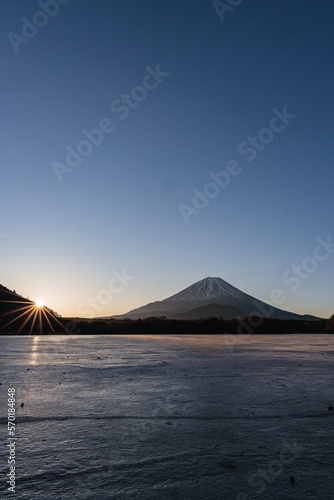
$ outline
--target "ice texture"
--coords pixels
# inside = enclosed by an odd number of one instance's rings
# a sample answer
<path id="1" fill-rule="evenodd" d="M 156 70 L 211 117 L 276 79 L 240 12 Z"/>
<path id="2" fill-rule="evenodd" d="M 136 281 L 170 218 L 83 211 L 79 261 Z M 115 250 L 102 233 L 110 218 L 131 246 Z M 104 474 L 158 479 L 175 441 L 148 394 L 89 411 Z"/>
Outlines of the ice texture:
<path id="1" fill-rule="evenodd" d="M 17 395 L 16 409 L 17 463 L 16 499 L 144 499 L 218 499 L 229 500 L 268 499 L 283 500 L 333 499 L 334 427 L 334 412 L 327 408 L 333 404 L 334 337 L 330 335 L 198 336 L 130 336 L 22 336 L 0 337 L 1 382 L 0 391 L 0 425 L 4 444 L 7 438 L 7 387 L 15 387 Z M 6 481 L 8 452 L 5 445 L 0 450 L 0 497 L 10 498 Z"/>

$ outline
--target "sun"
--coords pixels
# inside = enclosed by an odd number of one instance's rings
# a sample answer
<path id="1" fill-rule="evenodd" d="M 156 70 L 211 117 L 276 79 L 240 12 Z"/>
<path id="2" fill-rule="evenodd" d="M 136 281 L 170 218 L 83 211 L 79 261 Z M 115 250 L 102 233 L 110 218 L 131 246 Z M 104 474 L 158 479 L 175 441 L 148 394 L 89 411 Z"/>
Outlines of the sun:
<path id="1" fill-rule="evenodd" d="M 20 333 L 24 328 L 29 329 L 29 333 L 35 333 L 43 334 L 43 328 L 55 334 L 55 327 L 57 323 L 66 333 L 70 333 L 64 325 L 57 319 L 52 310 L 45 306 L 45 300 L 41 298 L 34 300 L 30 300 L 22 297 L 14 292 L 6 292 L 8 300 L 0 299 L 0 307 L 2 302 L 3 303 L 13 304 L 14 307 L 10 307 L 8 311 L 0 315 L 0 333 L 4 328 L 8 329 L 9 325 L 16 324 L 21 318 L 22 321 L 16 333 Z M 5 317 L 9 316 L 9 322 L 3 322 L 3 317 Z"/>

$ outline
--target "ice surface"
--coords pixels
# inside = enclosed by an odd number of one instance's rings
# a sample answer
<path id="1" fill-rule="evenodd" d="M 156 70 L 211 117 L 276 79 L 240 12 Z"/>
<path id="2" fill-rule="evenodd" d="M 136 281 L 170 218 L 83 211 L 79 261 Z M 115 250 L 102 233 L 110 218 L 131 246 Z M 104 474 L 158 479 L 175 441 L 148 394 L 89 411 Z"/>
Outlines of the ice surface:
<path id="1" fill-rule="evenodd" d="M 17 390 L 17 473 L 16 498 L 23 499 L 224 499 L 242 500 L 255 499 L 333 499 L 333 464 L 334 412 L 327 409 L 333 402 L 334 337 L 329 335 L 293 335 L 244 337 L 199 335 L 194 338 L 186 336 L 68 336 L 0 337 L 1 383 L 0 389 L 1 399 L 0 425 L 4 443 L 7 436 L 6 402 L 8 386 Z M 2 445 L 0 455 L 0 484 L 1 498 L 11 497 L 6 490 L 7 450 Z"/>

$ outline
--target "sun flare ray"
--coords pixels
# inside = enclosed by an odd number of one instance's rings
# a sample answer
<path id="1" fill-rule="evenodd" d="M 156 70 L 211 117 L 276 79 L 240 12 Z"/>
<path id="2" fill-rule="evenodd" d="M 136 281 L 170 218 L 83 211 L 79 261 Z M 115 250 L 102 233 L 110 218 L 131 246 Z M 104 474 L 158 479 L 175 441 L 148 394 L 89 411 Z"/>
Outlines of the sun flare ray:
<path id="1" fill-rule="evenodd" d="M 38 314 L 38 310 L 37 308 L 34 312 L 34 314 L 33 318 L 29 332 L 29 334 L 31 334 L 35 325 L 36 319 Z"/>
<path id="2" fill-rule="evenodd" d="M 42 312 L 45 318 L 51 329 L 53 334 L 55 334 L 54 328 L 53 328 L 51 323 L 47 315 L 44 310 L 44 308 L 42 308 Z"/>
<path id="3" fill-rule="evenodd" d="M 11 311 L 7 312 L 2 314 L 1 316 L 5 316 L 8 315 L 13 314 L 13 312 L 17 313 L 18 312 L 25 310 L 27 310 L 27 312 L 31 309 L 35 309 L 30 305 L 28 306 L 16 309 L 15 311 Z"/>
<path id="4" fill-rule="evenodd" d="M 34 309 L 33 309 L 28 316 L 24 321 L 20 328 L 19 328 L 17 333 L 20 333 L 24 327 L 33 315 L 35 311 Z"/>
<path id="5" fill-rule="evenodd" d="M 5 312 L 0 315 L 1 318 L 15 315 L 15 317 L 6 322 L 0 327 L 0 331 L 17 322 L 23 321 L 17 326 L 16 333 L 20 334 L 26 326 L 30 324 L 29 331 L 30 335 L 34 330 L 40 332 L 38 333 L 43 334 L 43 325 L 50 328 L 49 333 L 55 334 L 54 324 L 57 323 L 65 333 L 70 333 L 62 323 L 57 318 L 49 308 L 45 306 L 44 299 L 39 298 L 33 301 L 28 300 L 0 300 L 0 302 L 15 305 L 12 310 Z M 16 294 L 9 292 L 12 295 L 17 298 L 22 298 Z"/>
<path id="6" fill-rule="evenodd" d="M 10 322 L 5 325 L 0 330 L 3 329 L 3 328 L 8 326 L 22 317 L 27 314 L 27 311 L 24 312 L 17 317 L 16 317 L 10 321 Z"/>

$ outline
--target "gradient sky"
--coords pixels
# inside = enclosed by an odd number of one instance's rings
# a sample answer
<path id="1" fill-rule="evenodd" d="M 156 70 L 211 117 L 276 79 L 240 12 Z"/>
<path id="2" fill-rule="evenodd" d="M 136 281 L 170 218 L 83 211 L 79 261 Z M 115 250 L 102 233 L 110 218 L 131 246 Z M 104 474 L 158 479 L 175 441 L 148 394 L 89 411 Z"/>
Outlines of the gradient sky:
<path id="1" fill-rule="evenodd" d="M 1 165 L 0 230 L 1 284 L 33 299 L 44 297 L 47 304 L 61 314 L 93 316 L 119 314 L 146 303 L 162 299 L 207 276 L 219 276 L 245 292 L 268 302 L 273 289 L 280 289 L 286 298 L 281 308 L 301 313 L 312 313 L 326 317 L 333 313 L 333 287 L 334 251 L 321 251 L 321 261 L 313 257 L 320 238 L 334 237 L 332 200 L 333 184 L 333 118 L 334 112 L 333 37 L 334 3 L 330 0 L 317 2 L 260 0 L 246 1 L 218 16 L 212 1 L 198 0 L 98 0 L 69 0 L 52 18 L 34 14 L 43 9 L 35 0 L 12 0 L 1 5 Z M 110 118 L 114 128 L 71 173 L 65 173 L 60 183 L 51 165 L 55 162 L 65 164 L 66 146 L 74 148 L 85 138 L 81 131 L 95 129 L 104 118 Z M 193 207 L 194 188 L 202 192 L 211 179 L 208 173 L 223 171 L 230 160 L 237 161 L 242 171 L 186 223 L 180 212 L 180 203 Z M 250 163 L 248 155 L 238 152 L 239 145 L 270 125 L 274 110 L 284 111 L 297 116 L 268 142 Z M 134 90 L 142 101 L 126 115 L 111 109 L 112 103 L 142 84 L 148 68 L 158 67 L 167 75 L 145 97 L 140 89 Z M 9 33 L 22 36 L 23 18 L 45 25 L 23 42 Z M 114 270 L 133 276 L 126 286 L 112 280 Z M 304 265 L 311 271 L 292 282 L 293 266 Z M 88 298 L 95 299 L 99 310 L 88 311 Z M 106 294 L 110 282 L 115 287 Z"/>

